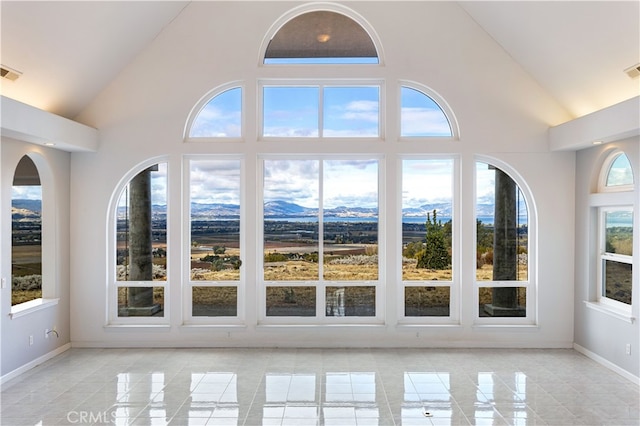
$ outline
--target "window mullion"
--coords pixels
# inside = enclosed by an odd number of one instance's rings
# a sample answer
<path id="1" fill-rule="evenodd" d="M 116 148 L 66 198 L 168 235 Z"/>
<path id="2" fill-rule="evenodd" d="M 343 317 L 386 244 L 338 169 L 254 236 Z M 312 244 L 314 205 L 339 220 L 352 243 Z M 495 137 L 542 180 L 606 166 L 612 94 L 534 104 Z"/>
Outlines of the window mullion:
<path id="1" fill-rule="evenodd" d="M 318 94 L 318 134 L 320 138 L 324 138 L 324 85 L 319 85 L 318 88 L 319 93 Z"/>

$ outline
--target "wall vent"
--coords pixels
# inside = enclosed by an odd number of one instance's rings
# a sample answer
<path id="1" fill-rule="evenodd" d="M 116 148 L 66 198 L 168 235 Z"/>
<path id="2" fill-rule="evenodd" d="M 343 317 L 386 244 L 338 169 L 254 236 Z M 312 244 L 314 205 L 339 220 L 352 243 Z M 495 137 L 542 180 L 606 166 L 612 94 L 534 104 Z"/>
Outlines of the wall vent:
<path id="1" fill-rule="evenodd" d="M 640 63 L 639 63 L 625 70 L 625 73 L 631 78 L 636 78 L 640 76 Z"/>
<path id="2" fill-rule="evenodd" d="M 12 69 L 4 65 L 0 65 L 0 77 L 5 78 L 9 80 L 14 81 L 19 78 L 22 74 L 21 72 Z"/>

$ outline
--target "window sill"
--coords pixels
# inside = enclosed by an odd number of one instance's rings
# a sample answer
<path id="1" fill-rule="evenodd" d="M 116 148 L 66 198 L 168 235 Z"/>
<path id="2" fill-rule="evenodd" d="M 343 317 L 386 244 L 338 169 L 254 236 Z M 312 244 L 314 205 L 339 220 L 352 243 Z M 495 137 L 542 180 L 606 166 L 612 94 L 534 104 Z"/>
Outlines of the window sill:
<path id="1" fill-rule="evenodd" d="M 400 323 L 395 326 L 396 329 L 400 331 L 414 331 L 421 328 L 460 328 L 463 326 L 457 322 L 443 322 L 441 323 Z"/>
<path id="2" fill-rule="evenodd" d="M 204 328 L 219 329 L 227 329 L 234 330 L 245 329 L 248 327 L 243 324 L 222 324 L 200 323 L 183 323 L 180 327 L 187 329 L 200 329 Z"/>
<path id="3" fill-rule="evenodd" d="M 15 319 L 20 317 L 25 316 L 34 312 L 54 306 L 58 304 L 60 298 L 50 299 L 44 299 L 41 298 L 19 304 L 12 307 L 9 315 L 11 319 Z"/>
<path id="4" fill-rule="evenodd" d="M 596 302 L 584 301 L 586 307 L 613 317 L 621 320 L 631 324 L 635 323 L 635 317 L 631 316 L 629 313 L 622 310 L 616 309 L 606 305 Z"/>
<path id="5" fill-rule="evenodd" d="M 300 329 L 304 328 L 313 329 L 330 329 L 334 328 L 355 329 L 376 329 L 374 328 L 382 329 L 388 327 L 383 324 L 365 324 L 361 323 L 357 324 L 353 323 L 331 324 L 279 324 L 273 323 L 271 324 L 260 324 L 256 326 L 256 330 L 261 330 L 292 329 Z"/>
<path id="6" fill-rule="evenodd" d="M 112 329 L 135 328 L 156 328 L 160 329 L 165 327 L 166 329 L 171 328 L 171 324 L 161 323 L 156 324 L 150 323 L 110 323 L 103 326 L 106 329 Z"/>

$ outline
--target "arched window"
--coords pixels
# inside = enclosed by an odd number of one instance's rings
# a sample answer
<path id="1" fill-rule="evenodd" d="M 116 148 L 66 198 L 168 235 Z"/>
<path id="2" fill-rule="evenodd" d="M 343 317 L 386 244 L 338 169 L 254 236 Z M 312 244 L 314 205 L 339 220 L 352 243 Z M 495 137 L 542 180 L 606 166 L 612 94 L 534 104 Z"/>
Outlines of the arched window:
<path id="1" fill-rule="evenodd" d="M 478 318 L 485 322 L 486 319 L 522 317 L 532 324 L 535 320 L 534 294 L 535 290 L 534 281 L 532 276 L 535 271 L 531 249 L 536 246 L 532 244 L 535 233 L 531 230 L 536 221 L 531 216 L 531 198 L 522 189 L 506 165 L 497 165 L 492 161 L 476 161 L 476 279 L 478 303 Z"/>
<path id="2" fill-rule="evenodd" d="M 276 33 L 272 35 L 268 42 L 264 56 L 264 64 L 379 64 L 377 49 L 369 34 L 360 24 L 349 17 L 335 11 L 323 10 L 316 10 L 300 14 L 290 19 L 278 28 Z"/>
<path id="3" fill-rule="evenodd" d="M 607 157 L 600 172 L 599 185 L 599 192 L 624 191 L 633 191 L 634 177 L 632 168 L 628 157 L 624 152 L 616 151 Z"/>
<path id="4" fill-rule="evenodd" d="M 401 110 L 400 137 L 405 138 L 430 137 L 442 137 L 451 138 L 458 135 L 457 129 L 452 125 L 452 121 L 448 116 L 452 115 L 443 99 L 436 100 L 438 97 L 435 93 L 427 94 L 428 88 L 406 85 L 402 85 L 400 90 L 401 104 Z M 445 105 L 446 113 L 441 105 Z"/>
<path id="5" fill-rule="evenodd" d="M 190 119 L 187 126 L 187 140 L 230 139 L 240 139 L 242 136 L 242 87 L 233 87 L 232 84 L 214 90 L 213 95 L 209 94 L 193 108 L 196 113 L 191 115 Z"/>
<path id="6" fill-rule="evenodd" d="M 12 238 L 11 267 L 12 283 L 11 302 L 12 306 L 38 299 L 43 298 L 42 285 L 43 278 L 42 269 L 43 264 L 42 241 L 43 232 L 42 211 L 42 188 L 40 175 L 36 166 L 29 156 L 25 155 L 21 159 L 16 168 L 13 181 L 11 210 L 12 218 Z"/>
<path id="7" fill-rule="evenodd" d="M 600 171 L 597 198 L 595 204 L 598 218 L 597 247 L 599 260 L 597 268 L 597 301 L 607 307 L 627 313 L 631 313 L 632 295 L 634 223 L 634 174 L 628 157 L 623 151 L 615 150 L 606 157 Z"/>
<path id="8" fill-rule="evenodd" d="M 114 302 L 110 311 L 110 321 L 115 322 L 120 318 L 133 317 L 154 317 L 161 318 L 165 316 L 166 307 L 165 299 L 167 275 L 167 257 L 169 252 L 167 245 L 167 163 L 153 163 L 136 172 L 120 190 L 113 208 L 114 231 L 115 235 L 113 247 L 115 258 L 110 283 L 110 299 Z"/>

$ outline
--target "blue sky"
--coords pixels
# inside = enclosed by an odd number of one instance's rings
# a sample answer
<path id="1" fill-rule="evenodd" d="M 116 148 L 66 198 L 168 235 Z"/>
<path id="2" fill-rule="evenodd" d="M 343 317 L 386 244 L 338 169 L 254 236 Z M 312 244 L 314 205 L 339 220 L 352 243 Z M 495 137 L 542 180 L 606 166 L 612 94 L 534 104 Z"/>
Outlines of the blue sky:
<path id="1" fill-rule="evenodd" d="M 325 137 L 378 137 L 380 133 L 380 95 L 378 86 L 335 86 L 301 85 L 296 87 L 288 86 L 263 86 L 263 135 L 269 137 L 317 137 L 321 134 Z M 190 137 L 241 137 L 242 92 L 239 87 L 222 92 L 209 101 L 199 113 L 192 125 Z M 449 122 L 441 109 L 430 97 L 415 89 L 402 86 L 401 93 L 401 133 L 403 137 L 451 136 L 451 131 Z"/>

